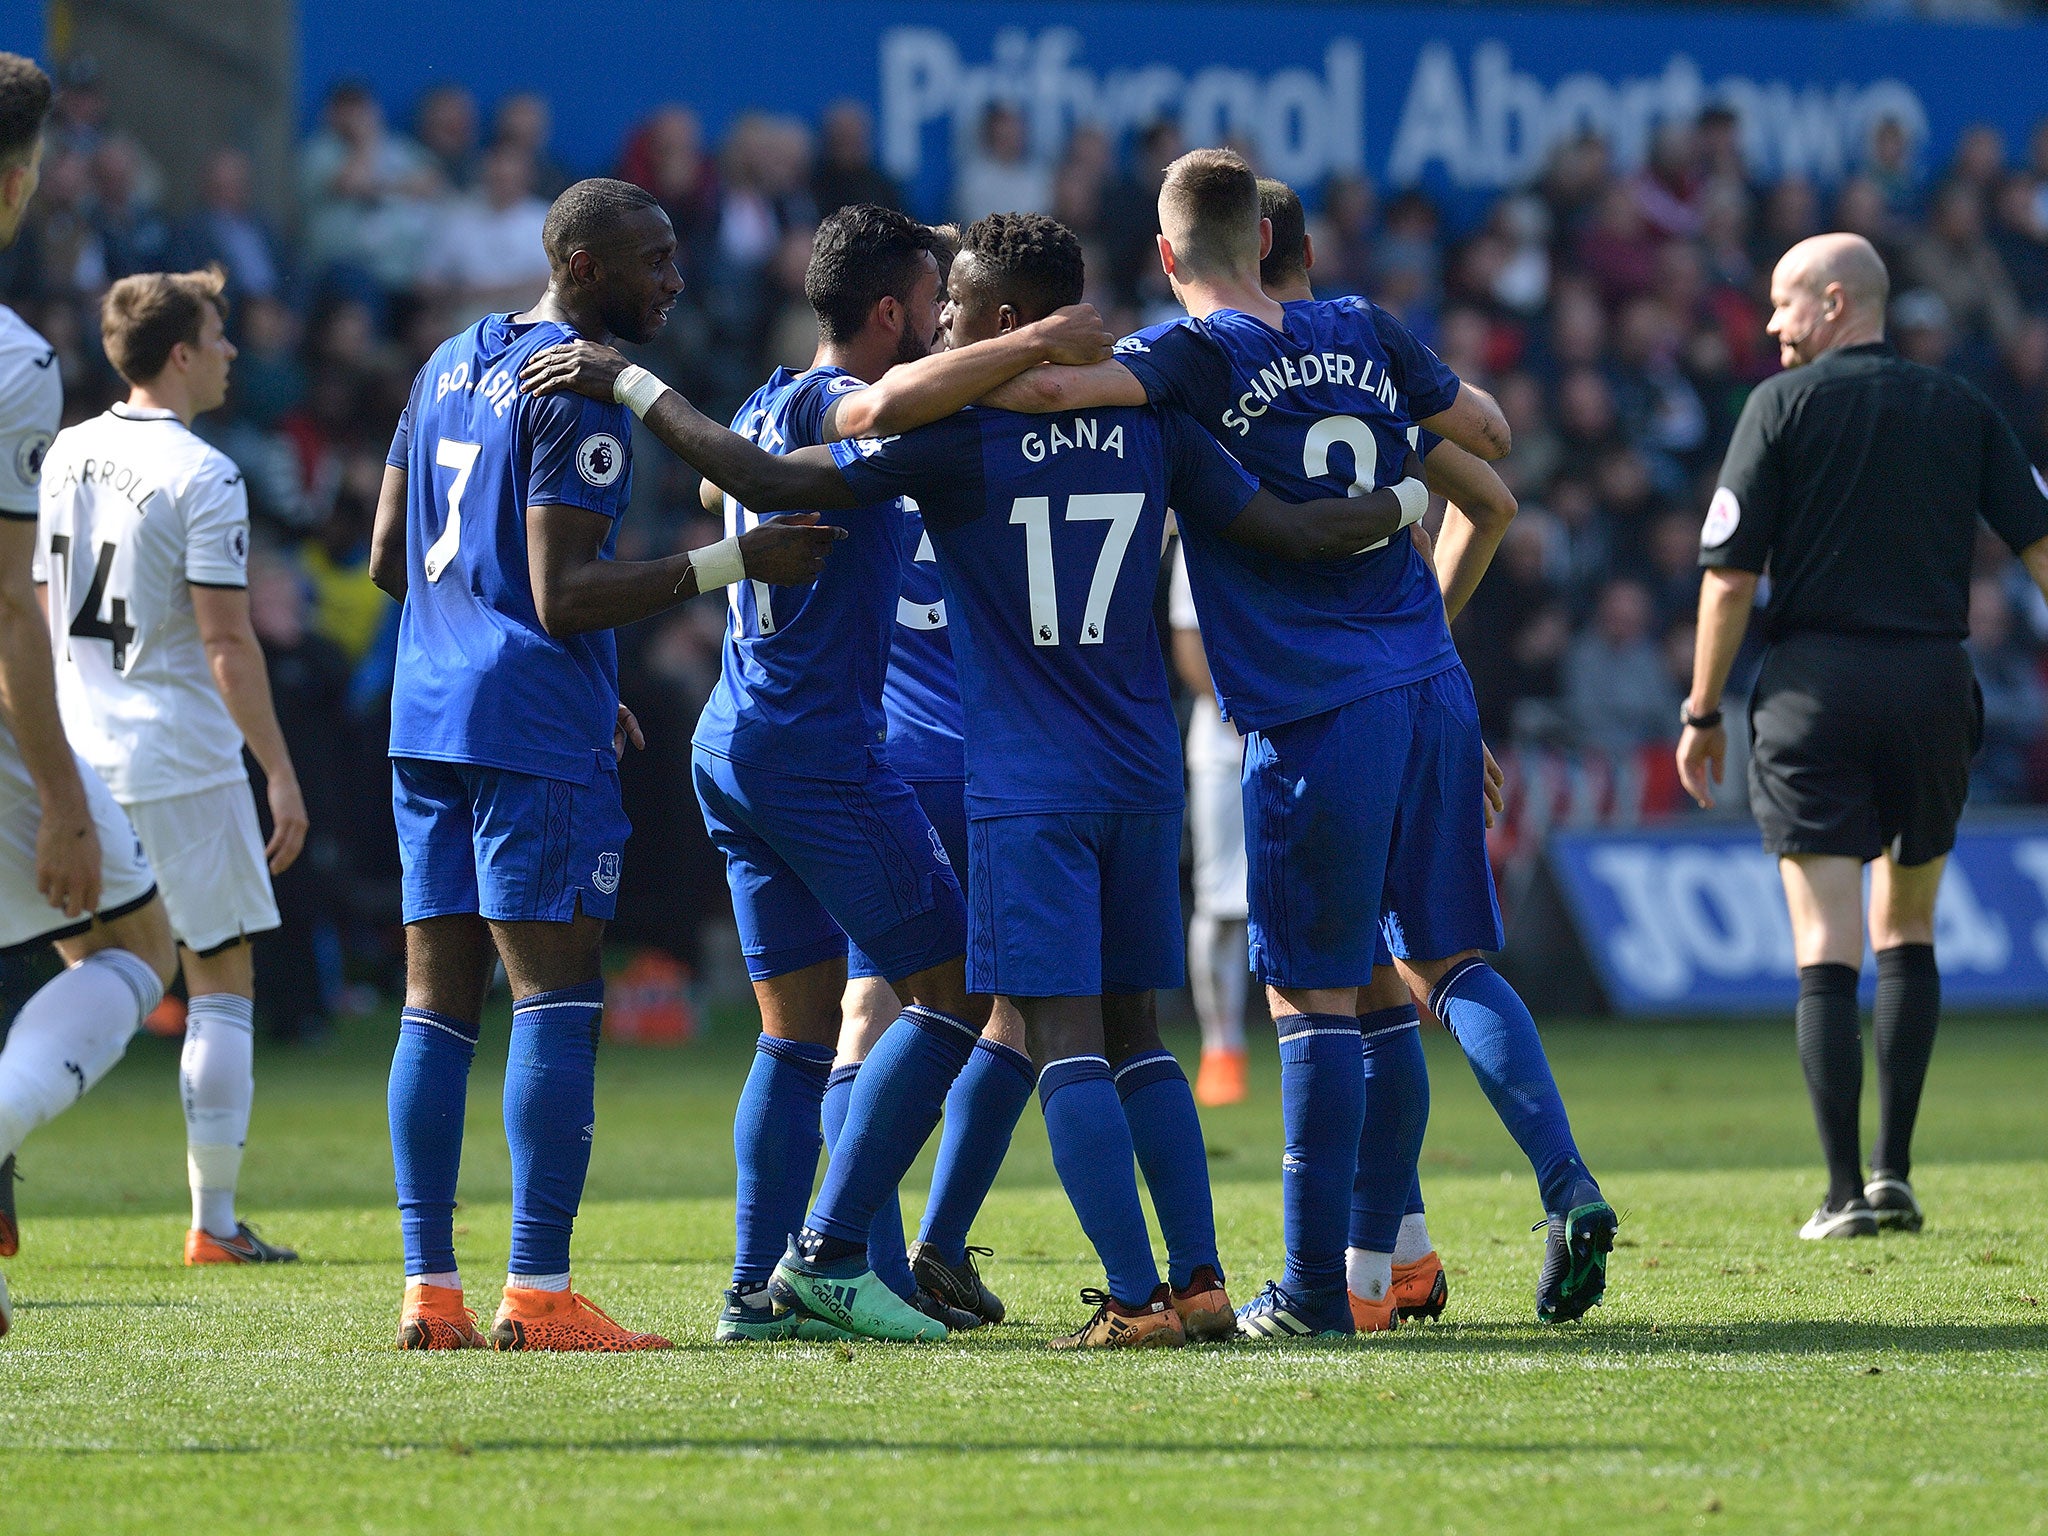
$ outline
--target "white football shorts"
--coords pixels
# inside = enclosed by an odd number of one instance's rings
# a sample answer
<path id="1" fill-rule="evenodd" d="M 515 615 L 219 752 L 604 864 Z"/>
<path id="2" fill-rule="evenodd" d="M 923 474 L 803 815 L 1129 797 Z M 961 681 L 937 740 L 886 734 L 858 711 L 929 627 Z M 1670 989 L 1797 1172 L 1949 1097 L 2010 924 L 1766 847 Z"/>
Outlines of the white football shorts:
<path id="1" fill-rule="evenodd" d="M 1206 692 L 1196 700 L 1185 747 L 1189 779 L 1188 805 L 1194 857 L 1192 881 L 1196 911 L 1204 916 L 1240 920 L 1247 917 L 1247 864 L 1241 783 L 1243 740 L 1221 715 L 1213 695 Z"/>
<path id="2" fill-rule="evenodd" d="M 156 872 L 173 931 L 180 944 L 203 957 L 247 937 L 277 928 L 280 923 L 250 783 L 246 779 L 181 796 L 137 802 L 127 808 Z"/>
<path id="3" fill-rule="evenodd" d="M 0 951 L 20 949 L 87 931 L 91 918 L 69 918 L 49 904 L 37 888 L 36 849 L 41 817 L 41 802 L 10 734 L 0 728 Z M 155 877 L 142 843 L 130 821 L 88 764 L 75 759 L 99 838 L 102 863 L 102 889 L 96 916 L 108 921 L 144 906 L 155 892 Z"/>

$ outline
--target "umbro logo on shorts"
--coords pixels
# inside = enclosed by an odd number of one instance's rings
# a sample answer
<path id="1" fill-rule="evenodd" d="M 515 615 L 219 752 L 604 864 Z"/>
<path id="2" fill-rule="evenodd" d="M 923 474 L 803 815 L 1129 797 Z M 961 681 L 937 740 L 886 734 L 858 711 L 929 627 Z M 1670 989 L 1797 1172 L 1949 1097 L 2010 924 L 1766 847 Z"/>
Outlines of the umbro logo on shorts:
<path id="1" fill-rule="evenodd" d="M 616 893 L 619 887 L 621 872 L 621 855 L 615 852 L 604 852 L 599 855 L 597 865 L 590 878 L 593 885 L 597 890 L 608 896 Z"/>

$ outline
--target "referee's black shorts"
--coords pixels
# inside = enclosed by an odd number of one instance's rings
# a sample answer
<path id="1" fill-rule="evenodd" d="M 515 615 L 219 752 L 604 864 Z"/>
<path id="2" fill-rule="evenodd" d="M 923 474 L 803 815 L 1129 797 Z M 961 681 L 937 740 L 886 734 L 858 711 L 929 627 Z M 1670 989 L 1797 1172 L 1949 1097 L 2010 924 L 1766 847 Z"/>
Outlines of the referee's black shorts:
<path id="1" fill-rule="evenodd" d="M 1959 642 L 1945 639 L 1805 633 L 1775 641 L 1766 653 L 1751 701 L 1750 801 L 1768 852 L 1842 855 L 1868 861 L 1888 852 L 1901 865 L 1915 866 L 1951 852 L 1968 787 L 1969 764 L 1982 740 L 1983 704 L 1968 657 Z"/>

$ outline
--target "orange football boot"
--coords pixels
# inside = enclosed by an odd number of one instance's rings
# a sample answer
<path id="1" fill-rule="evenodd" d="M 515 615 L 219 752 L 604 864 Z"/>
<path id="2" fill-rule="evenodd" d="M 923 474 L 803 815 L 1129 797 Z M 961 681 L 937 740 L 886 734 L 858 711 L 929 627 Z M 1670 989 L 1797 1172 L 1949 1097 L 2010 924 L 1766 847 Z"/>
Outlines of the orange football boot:
<path id="1" fill-rule="evenodd" d="M 1448 1291 L 1444 1270 L 1437 1252 L 1431 1250 L 1416 1261 L 1393 1264 L 1392 1281 L 1388 1294 L 1395 1302 L 1401 1318 L 1434 1320 L 1440 1317 L 1447 1303 Z"/>
<path id="2" fill-rule="evenodd" d="M 1392 1288 L 1380 1301 L 1371 1301 L 1352 1292 L 1347 1292 L 1352 1317 L 1357 1332 L 1364 1333 L 1394 1330 L 1401 1319 Z"/>
<path id="3" fill-rule="evenodd" d="M 418 1284 L 405 1288 L 397 1345 L 400 1350 L 440 1350 L 488 1347 L 488 1342 L 477 1326 L 476 1313 L 464 1305 L 464 1293 L 460 1288 Z"/>
<path id="4" fill-rule="evenodd" d="M 523 1350 L 619 1352 L 672 1348 L 671 1341 L 657 1334 L 632 1332 L 615 1323 L 593 1303 L 571 1289 L 553 1291 L 506 1287 L 490 1333 L 490 1343 L 498 1350 Z"/>
<path id="5" fill-rule="evenodd" d="M 1082 1301 L 1096 1306 L 1095 1314 L 1075 1332 L 1052 1339 L 1049 1346 L 1056 1349 L 1180 1347 L 1188 1340 L 1170 1288 L 1162 1282 L 1141 1309 L 1125 1309 L 1104 1291 L 1088 1288 L 1080 1291 Z"/>
<path id="6" fill-rule="evenodd" d="M 1199 1106 L 1214 1107 L 1240 1103 L 1248 1096 L 1248 1057 L 1245 1048 L 1206 1050 L 1202 1052 L 1194 1096 Z"/>
<path id="7" fill-rule="evenodd" d="M 1236 1332 L 1235 1309 L 1226 1293 L 1222 1279 L 1212 1267 L 1204 1265 L 1194 1271 L 1187 1287 L 1172 1292 L 1172 1303 L 1189 1341 L 1210 1341 L 1232 1338 Z"/>
<path id="8" fill-rule="evenodd" d="M 189 1266 L 216 1264 L 265 1264 L 298 1262 L 296 1250 L 261 1239 L 247 1223 L 238 1223 L 236 1235 L 229 1238 L 219 1238 L 199 1228 L 188 1229 L 184 1251 L 184 1263 Z"/>

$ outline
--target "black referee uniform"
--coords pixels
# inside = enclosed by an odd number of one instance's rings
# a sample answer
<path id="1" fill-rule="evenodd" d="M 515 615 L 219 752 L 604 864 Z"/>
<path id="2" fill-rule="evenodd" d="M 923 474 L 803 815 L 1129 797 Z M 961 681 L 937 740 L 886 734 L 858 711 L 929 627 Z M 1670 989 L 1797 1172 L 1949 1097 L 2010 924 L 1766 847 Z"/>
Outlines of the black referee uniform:
<path id="1" fill-rule="evenodd" d="M 2048 534 L 2048 490 L 2006 422 L 1978 391 L 1956 376 L 1905 361 L 1885 342 L 1838 348 L 1755 389 L 1736 427 L 1702 538 L 1702 566 L 1769 574 L 1769 595 L 1759 617 L 1768 645 L 1751 702 L 1750 801 L 1770 852 L 1844 855 L 1867 861 L 1889 852 L 1900 865 L 1920 865 L 1951 851 L 1982 726 L 1981 701 L 1965 651 L 1970 577 L 1980 514 L 2016 553 Z"/>
<path id="2" fill-rule="evenodd" d="M 1957 377 L 1902 360 L 1887 343 L 1836 348 L 1757 387 L 1738 422 L 1702 535 L 1703 566 L 1770 575 L 1760 619 L 1767 646 L 1751 701 L 1750 801 L 1768 851 L 1923 865 L 1952 851 L 1982 726 L 1982 700 L 1965 650 L 1969 587 L 1980 515 L 2016 553 L 2048 536 L 2048 489 L 2005 421 L 1978 391 Z M 1799 1050 L 1829 1167 L 1830 1195 L 1802 1236 L 1864 1235 L 1886 1224 L 1918 1229 L 1921 1211 L 1908 1183 L 1911 1134 L 1938 1023 L 1940 990 L 1932 944 L 1902 944 L 1879 951 L 1875 1012 L 1881 1125 L 1865 1185 L 1858 1127 L 1863 1065 L 1855 966 L 1827 963 L 1802 967 L 1797 1018 Z"/>

